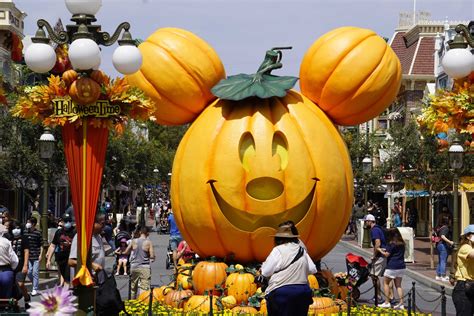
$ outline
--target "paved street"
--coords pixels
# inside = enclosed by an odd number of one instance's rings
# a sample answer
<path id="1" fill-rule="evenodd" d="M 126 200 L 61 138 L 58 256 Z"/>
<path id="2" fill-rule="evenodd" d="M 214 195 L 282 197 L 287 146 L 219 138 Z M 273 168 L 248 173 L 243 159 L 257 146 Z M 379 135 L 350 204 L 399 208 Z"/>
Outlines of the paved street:
<path id="1" fill-rule="evenodd" d="M 151 232 L 150 236 L 155 248 L 157 259 L 152 265 L 152 285 L 159 286 L 169 283 L 172 270 L 166 270 L 165 265 L 166 252 L 168 243 L 169 235 L 159 235 L 155 232 Z M 416 286 L 417 291 L 416 304 L 419 310 L 426 313 L 431 313 L 434 315 L 441 315 L 441 303 L 440 296 L 440 292 L 433 289 L 417 283 Z M 326 267 L 333 271 L 333 273 L 337 272 L 346 271 L 345 260 L 345 256 L 350 250 L 346 248 L 340 243 L 322 260 L 322 268 Z M 367 303 L 374 295 L 371 282 L 368 281 L 360 287 L 361 293 L 360 303 Z M 128 298 L 128 277 L 124 276 L 120 276 L 116 278 L 118 287 L 124 300 Z M 406 292 L 410 289 L 414 280 L 406 275 L 403 280 L 403 287 Z M 448 315 L 455 315 L 455 310 L 450 296 L 447 296 L 447 311 Z M 107 270 L 111 271 L 115 257 L 107 257 Z M 39 299 L 36 296 L 34 300 Z"/>

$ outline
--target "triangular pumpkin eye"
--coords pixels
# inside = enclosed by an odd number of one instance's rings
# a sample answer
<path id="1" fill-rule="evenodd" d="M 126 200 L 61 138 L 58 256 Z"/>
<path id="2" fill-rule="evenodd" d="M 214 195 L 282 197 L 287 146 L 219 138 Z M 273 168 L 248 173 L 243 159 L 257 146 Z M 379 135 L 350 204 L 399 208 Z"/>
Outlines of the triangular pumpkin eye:
<path id="1" fill-rule="evenodd" d="M 248 172 L 250 171 L 250 160 L 255 157 L 256 154 L 255 143 L 254 139 L 250 132 L 245 132 L 242 136 L 240 142 L 239 149 L 239 153 L 240 159 L 242 163 L 243 168 Z"/>
<path id="2" fill-rule="evenodd" d="M 288 164 L 288 147 L 286 139 L 283 133 L 279 132 L 276 132 L 273 137 L 272 146 L 272 156 L 278 155 L 280 158 L 280 170 L 285 170 Z"/>

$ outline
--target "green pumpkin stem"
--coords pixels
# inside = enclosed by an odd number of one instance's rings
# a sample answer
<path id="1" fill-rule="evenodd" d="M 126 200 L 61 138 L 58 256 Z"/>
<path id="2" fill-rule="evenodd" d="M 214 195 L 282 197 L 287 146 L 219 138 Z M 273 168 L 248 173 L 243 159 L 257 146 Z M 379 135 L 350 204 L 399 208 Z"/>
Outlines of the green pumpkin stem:
<path id="1" fill-rule="evenodd" d="M 257 97 L 264 99 L 274 97 L 284 97 L 289 89 L 293 87 L 298 79 L 297 77 L 285 76 L 276 76 L 271 74 L 272 70 L 282 68 L 283 64 L 281 63 L 282 55 L 282 50 L 289 49 L 293 47 L 274 47 L 266 52 L 265 58 L 255 74 L 251 75 L 245 74 L 234 75 L 222 80 L 215 86 L 211 90 L 213 94 L 221 99 L 237 101 L 252 97 Z"/>

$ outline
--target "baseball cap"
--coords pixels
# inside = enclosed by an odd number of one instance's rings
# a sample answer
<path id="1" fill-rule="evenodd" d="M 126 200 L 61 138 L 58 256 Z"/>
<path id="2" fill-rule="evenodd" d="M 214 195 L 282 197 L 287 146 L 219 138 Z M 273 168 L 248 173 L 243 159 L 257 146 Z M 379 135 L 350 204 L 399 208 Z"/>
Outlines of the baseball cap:
<path id="1" fill-rule="evenodd" d="M 364 221 L 371 221 L 375 222 L 376 220 L 374 216 L 375 215 L 369 214 L 364 217 Z"/>
<path id="2" fill-rule="evenodd" d="M 474 224 L 471 224 L 467 226 L 464 230 L 464 235 L 469 234 L 469 233 L 474 234 Z"/>

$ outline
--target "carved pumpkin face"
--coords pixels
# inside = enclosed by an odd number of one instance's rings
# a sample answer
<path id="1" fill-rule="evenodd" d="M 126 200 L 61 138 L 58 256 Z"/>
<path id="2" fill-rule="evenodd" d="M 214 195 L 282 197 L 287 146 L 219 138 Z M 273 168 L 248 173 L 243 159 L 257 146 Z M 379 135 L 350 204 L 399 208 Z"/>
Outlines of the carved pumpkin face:
<path id="1" fill-rule="evenodd" d="M 73 82 L 70 87 L 69 92 L 72 100 L 77 103 L 81 105 L 87 105 L 96 102 L 100 96 L 101 88 L 99 84 L 95 81 L 87 77 L 82 77 Z"/>
<path id="2" fill-rule="evenodd" d="M 347 149 L 337 130 L 324 113 L 308 99 L 292 90 L 286 97 L 265 99 L 250 98 L 238 102 L 217 100 L 206 109 L 191 126 L 181 142 L 175 157 L 172 178 L 172 198 L 174 215 L 181 232 L 192 248 L 202 257 L 234 255 L 236 260 L 242 262 L 263 261 L 273 246 L 273 235 L 279 223 L 288 220 L 294 221 L 310 255 L 319 259 L 335 245 L 346 226 L 352 203 L 352 171 Z"/>

